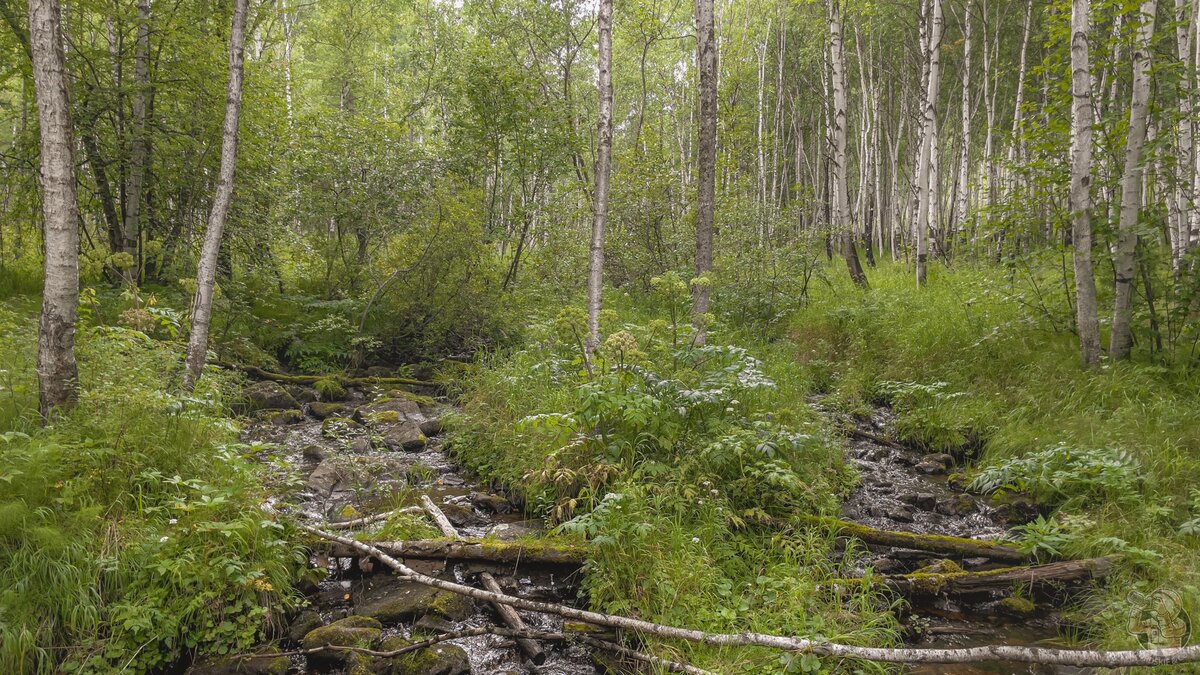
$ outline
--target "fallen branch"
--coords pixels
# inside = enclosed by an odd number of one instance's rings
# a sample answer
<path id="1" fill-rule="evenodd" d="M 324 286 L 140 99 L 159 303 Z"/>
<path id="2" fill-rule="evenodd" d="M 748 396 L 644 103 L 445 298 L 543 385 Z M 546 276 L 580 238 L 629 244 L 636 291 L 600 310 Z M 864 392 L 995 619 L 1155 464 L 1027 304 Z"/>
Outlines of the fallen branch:
<path id="1" fill-rule="evenodd" d="M 862 440 L 866 440 L 881 445 L 895 449 L 904 450 L 908 449 L 902 444 L 896 441 L 855 427 L 852 427 L 847 430 L 849 436 Z"/>
<path id="2" fill-rule="evenodd" d="M 460 535 L 446 516 L 426 493 L 421 496 L 421 502 L 424 509 L 435 522 L 441 532 L 446 536 L 457 541 Z"/>
<path id="3" fill-rule="evenodd" d="M 526 626 L 521 618 L 513 608 L 501 603 L 492 603 L 504 623 L 510 628 L 516 631 L 526 631 Z M 546 655 L 536 641 L 526 638 L 517 638 L 517 643 L 522 652 L 536 665 L 542 665 L 546 659 Z M 486 590 L 494 593 L 501 594 L 502 590 L 492 575 L 486 572 L 479 574 L 480 579 Z"/>
<path id="4" fill-rule="evenodd" d="M 238 370 L 258 380 L 268 380 L 286 384 L 312 385 L 321 380 L 333 380 L 344 386 L 361 386 L 365 385 L 394 386 L 411 386 L 437 390 L 441 389 L 441 385 L 430 381 L 400 377 L 351 377 L 338 373 L 318 375 L 288 374 L 269 371 L 253 365 L 220 362 L 215 364 L 228 370 Z"/>
<path id="5" fill-rule="evenodd" d="M 1073 650 L 1001 645 L 956 649 L 877 648 L 835 643 L 826 641 L 749 632 L 734 634 L 715 633 L 660 624 L 495 593 L 418 573 L 384 552 L 367 544 L 301 524 L 300 528 L 317 536 L 352 547 L 383 562 L 406 580 L 489 602 L 504 604 L 529 611 L 553 614 L 594 624 L 633 631 L 668 639 L 675 639 L 717 646 L 759 646 L 825 656 L 857 658 L 873 661 L 900 663 L 967 663 L 993 660 L 1088 667 L 1152 666 L 1200 661 L 1200 646 L 1120 651 Z"/>
<path id="6" fill-rule="evenodd" d="M 1006 590 L 1017 583 L 1026 584 L 1078 581 L 1089 579 L 1102 578 L 1112 571 L 1114 560 L 1111 556 L 1091 559 L 1056 562 L 1047 564 L 1005 568 L 983 571 L 915 572 L 910 574 L 833 580 L 829 585 L 846 585 L 869 582 L 876 585 L 883 585 L 897 592 L 916 595 L 988 593 Z"/>
<path id="7" fill-rule="evenodd" d="M 899 531 L 882 530 L 856 523 L 826 517 L 799 515 L 794 520 L 801 524 L 830 528 L 841 535 L 854 537 L 868 544 L 887 546 L 968 557 L 978 557 L 1011 562 L 1029 562 L 1029 555 L 1002 543 L 936 534 L 921 534 Z M 776 526 L 785 526 L 789 523 L 781 519 L 772 519 L 769 523 Z"/>
<path id="8" fill-rule="evenodd" d="M 464 560 L 511 564 L 521 563 L 580 567 L 585 559 L 585 551 L 576 547 L 491 540 L 411 540 L 392 542 L 371 542 L 372 549 L 402 557 L 433 560 Z M 373 555 L 372 551 L 365 551 L 356 547 L 335 544 L 323 549 L 332 557 L 360 557 Z"/>
<path id="9" fill-rule="evenodd" d="M 686 673 L 690 675 L 716 675 L 710 671 L 637 651 L 616 643 L 587 636 L 543 631 L 504 629 L 489 625 L 444 633 L 422 641 L 389 652 L 354 646 L 324 645 L 306 649 L 269 653 L 252 653 L 233 655 L 233 659 L 245 659 L 305 656 L 330 651 L 352 652 L 379 658 L 392 658 L 430 647 L 443 642 L 489 634 L 520 640 L 541 640 L 559 642 L 577 642 L 615 653 L 624 657 L 656 665 L 670 672 Z"/>
<path id="10" fill-rule="evenodd" d="M 396 515 L 422 513 L 425 511 L 423 507 L 415 506 L 410 506 L 386 512 L 363 517 L 351 520 L 327 523 L 323 526 L 328 529 L 339 530 L 346 529 L 350 529 L 387 520 Z"/>

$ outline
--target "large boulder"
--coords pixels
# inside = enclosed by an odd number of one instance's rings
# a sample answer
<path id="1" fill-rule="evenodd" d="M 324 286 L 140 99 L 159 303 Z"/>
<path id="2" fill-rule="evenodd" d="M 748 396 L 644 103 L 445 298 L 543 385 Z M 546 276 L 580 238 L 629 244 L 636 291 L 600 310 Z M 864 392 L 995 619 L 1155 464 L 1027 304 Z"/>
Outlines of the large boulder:
<path id="1" fill-rule="evenodd" d="M 385 398 L 355 409 L 354 418 L 358 421 L 364 423 L 389 423 L 396 422 L 409 417 L 423 417 L 419 406 L 416 402 L 402 398 Z"/>
<path id="2" fill-rule="evenodd" d="M 315 417 L 322 420 L 332 417 L 339 416 L 344 416 L 347 411 L 346 407 L 343 403 L 314 401 L 309 404 L 309 412 Z"/>
<path id="3" fill-rule="evenodd" d="M 468 654 L 459 646 L 442 643 L 395 657 L 377 659 L 373 669 L 378 675 L 469 675 L 472 671 Z M 395 651 L 420 641 L 397 636 L 384 639 L 378 651 Z"/>
<path id="4" fill-rule="evenodd" d="M 196 662 L 185 671 L 185 675 L 286 675 L 290 669 L 291 661 L 287 656 L 255 656 L 239 658 L 224 656 L 204 658 Z"/>
<path id="5" fill-rule="evenodd" d="M 469 597 L 410 582 L 394 582 L 366 590 L 359 596 L 354 612 L 358 615 L 369 617 L 385 624 L 392 624 L 413 621 L 429 614 L 453 621 L 462 621 L 473 612 L 473 602 Z"/>
<path id="6" fill-rule="evenodd" d="M 325 626 L 314 629 L 304 636 L 300 644 L 304 649 L 309 650 L 324 646 L 335 646 L 369 648 L 382 634 L 382 627 L 379 621 L 365 616 L 350 616 Z M 308 657 L 309 663 L 314 666 L 337 667 L 346 665 L 353 652 L 337 650 L 325 650 L 311 653 Z"/>
<path id="7" fill-rule="evenodd" d="M 271 381 L 261 381 L 248 386 L 243 391 L 245 406 L 249 412 L 271 409 L 281 410 L 286 409 L 300 409 L 300 404 L 281 384 Z"/>
<path id="8" fill-rule="evenodd" d="M 425 448 L 428 443 L 428 439 L 417 424 L 405 421 L 386 425 L 379 430 L 383 442 L 389 449 L 394 450 L 419 451 Z"/>
<path id="9" fill-rule="evenodd" d="M 308 477 L 308 485 L 313 491 L 321 495 L 328 495 L 337 490 L 345 490 L 350 488 L 354 481 L 353 472 L 333 458 L 325 458 Z"/>

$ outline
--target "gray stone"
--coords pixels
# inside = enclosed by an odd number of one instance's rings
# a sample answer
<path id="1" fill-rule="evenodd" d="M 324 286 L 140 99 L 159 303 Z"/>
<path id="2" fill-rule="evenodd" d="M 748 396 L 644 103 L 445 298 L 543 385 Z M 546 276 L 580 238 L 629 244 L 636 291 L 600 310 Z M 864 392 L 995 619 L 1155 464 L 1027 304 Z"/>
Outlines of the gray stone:
<path id="1" fill-rule="evenodd" d="M 470 494 L 470 500 L 476 507 L 492 513 L 501 515 L 511 513 L 513 510 L 512 504 L 507 499 L 500 495 L 479 493 L 475 492 Z"/>
<path id="2" fill-rule="evenodd" d="M 898 497 L 901 501 L 914 506 L 922 510 L 929 511 L 933 510 L 937 504 L 936 496 L 932 493 L 920 492 L 908 493 L 902 494 Z"/>
<path id="3" fill-rule="evenodd" d="M 379 621 L 365 616 L 351 616 L 311 631 L 301 641 L 302 648 L 309 649 L 324 646 L 344 646 L 368 648 L 382 635 L 382 627 Z M 326 650 L 308 654 L 309 665 L 338 667 L 346 664 L 354 654 L 348 651 Z"/>
<path id="4" fill-rule="evenodd" d="M 293 620 L 288 629 L 288 639 L 294 643 L 300 643 L 308 633 L 322 626 L 323 622 L 319 614 L 313 610 L 304 610 Z"/>
<path id="5" fill-rule="evenodd" d="M 319 494 L 327 495 L 336 490 L 343 490 L 349 488 L 351 481 L 351 474 L 331 457 L 323 460 L 309 476 L 308 481 L 309 487 Z"/>
<path id="6" fill-rule="evenodd" d="M 273 409 L 279 410 L 284 409 L 300 409 L 300 404 L 281 384 L 271 381 L 261 381 L 244 388 L 243 394 L 246 401 L 246 408 L 250 411 Z"/>
<path id="7" fill-rule="evenodd" d="M 464 620 L 473 610 L 473 601 L 468 597 L 410 582 L 395 582 L 368 589 L 359 596 L 354 610 L 355 614 L 370 617 L 386 624 L 392 624 L 411 621 L 430 614 L 454 621 Z"/>
<path id="8" fill-rule="evenodd" d="M 338 416 L 342 416 L 346 413 L 347 409 L 344 404 L 333 402 L 328 402 L 314 401 L 309 404 L 309 412 L 315 417 L 322 420 L 332 417 Z"/>
<path id="9" fill-rule="evenodd" d="M 387 658 L 377 658 L 372 670 L 379 675 L 469 675 L 472 671 L 468 655 L 462 648 L 451 644 L 441 643 L 429 647 L 395 657 Z M 380 651 L 393 651 L 401 649 L 418 641 L 397 636 L 384 639 L 380 646 Z"/>
<path id="10" fill-rule="evenodd" d="M 487 536 L 506 541 L 510 541 L 525 538 L 541 536 L 545 534 L 544 522 L 537 520 L 530 520 L 514 523 L 500 523 L 488 530 Z"/>
<path id="11" fill-rule="evenodd" d="M 384 445 L 392 450 L 420 451 L 426 447 L 428 439 L 421 431 L 419 425 L 406 421 L 390 424 L 380 430 Z"/>

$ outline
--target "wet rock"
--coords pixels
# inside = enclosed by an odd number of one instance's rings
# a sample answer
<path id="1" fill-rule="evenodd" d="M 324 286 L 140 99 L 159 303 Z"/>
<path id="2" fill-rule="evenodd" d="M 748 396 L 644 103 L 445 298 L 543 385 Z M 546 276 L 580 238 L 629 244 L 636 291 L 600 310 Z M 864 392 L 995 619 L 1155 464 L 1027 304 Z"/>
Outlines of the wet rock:
<path id="1" fill-rule="evenodd" d="M 905 493 L 898 496 L 899 500 L 925 511 L 932 511 L 937 505 L 937 501 L 936 497 L 933 493 L 923 492 L 913 492 L 911 493 Z"/>
<path id="2" fill-rule="evenodd" d="M 440 417 L 425 417 L 424 421 L 420 421 L 419 425 L 421 432 L 427 436 L 435 436 L 441 434 L 443 430 L 443 425 Z"/>
<path id="3" fill-rule="evenodd" d="M 356 409 L 353 416 L 355 420 L 364 423 L 391 423 L 401 421 L 411 416 L 422 416 L 419 405 L 414 401 L 403 398 L 384 398 Z"/>
<path id="4" fill-rule="evenodd" d="M 360 597 L 354 614 L 370 617 L 386 624 L 403 623 L 430 614 L 454 621 L 463 620 L 473 612 L 473 603 L 471 598 L 413 583 L 395 582 L 367 590 Z"/>
<path id="5" fill-rule="evenodd" d="M 322 423 L 322 434 L 327 437 L 334 438 L 356 432 L 362 429 L 362 425 L 352 419 L 341 417 L 328 417 Z"/>
<path id="6" fill-rule="evenodd" d="M 215 657 L 206 658 L 195 663 L 185 671 L 185 675 L 286 675 L 291 665 L 290 659 L 285 656 L 264 656 L 247 658 Z"/>
<path id="7" fill-rule="evenodd" d="M 328 458 L 323 460 L 311 474 L 308 479 L 308 486 L 319 494 L 328 495 L 335 490 L 344 490 L 350 486 L 352 478 L 350 472 L 333 459 Z"/>
<path id="8" fill-rule="evenodd" d="M 293 384 L 289 384 L 284 387 L 299 403 L 311 403 L 318 400 L 319 396 L 315 389 L 301 385 Z"/>
<path id="9" fill-rule="evenodd" d="M 470 500 L 476 507 L 495 514 L 505 515 L 512 512 L 513 508 L 509 500 L 502 496 L 494 494 L 488 494 L 475 492 L 470 494 Z"/>
<path id="10" fill-rule="evenodd" d="M 305 421 L 305 417 L 302 411 L 297 409 L 291 409 L 287 410 L 278 410 L 264 411 L 262 419 L 269 424 L 276 426 L 286 426 L 303 423 Z"/>
<path id="11" fill-rule="evenodd" d="M 884 517 L 897 522 L 910 523 L 914 522 L 914 512 L 910 507 L 904 506 L 896 506 L 885 509 Z"/>
<path id="12" fill-rule="evenodd" d="M 1036 611 L 1036 607 L 1035 603 L 1026 598 L 1015 596 L 1009 596 L 1002 599 L 998 604 L 1003 611 L 1008 614 L 1019 617 L 1024 617 L 1032 614 Z"/>
<path id="13" fill-rule="evenodd" d="M 469 675 L 472 671 L 468 655 L 462 648 L 451 644 L 442 643 L 392 658 L 378 658 L 372 668 L 373 672 L 379 675 Z M 379 651 L 396 651 L 419 641 L 397 636 L 384 639 L 379 647 Z"/>
<path id="14" fill-rule="evenodd" d="M 368 648 L 382 635 L 382 626 L 378 620 L 364 616 L 350 616 L 325 626 L 313 630 L 306 634 L 301 642 L 302 648 L 311 649 L 322 646 L 348 646 Z M 351 652 L 327 650 L 313 653 L 308 656 L 310 665 L 336 667 L 346 665 L 350 660 Z"/>
<path id="15" fill-rule="evenodd" d="M 306 635 L 312 631 L 323 626 L 323 621 L 318 613 L 312 610 L 306 610 L 301 612 L 289 626 L 288 631 L 288 639 L 294 643 L 300 643 Z"/>
<path id="16" fill-rule="evenodd" d="M 470 507 L 459 504 L 447 503 L 440 506 L 443 512 L 451 523 L 457 527 L 461 527 L 481 524 L 484 520 Z"/>
<path id="17" fill-rule="evenodd" d="M 1021 493 L 1009 492 L 998 494 L 992 499 L 996 509 L 996 515 L 1009 524 L 1024 524 L 1035 520 L 1040 514 L 1039 506 L 1033 498 Z"/>
<path id="18" fill-rule="evenodd" d="M 920 461 L 915 467 L 917 471 L 927 474 L 943 474 L 948 472 L 954 465 L 954 459 L 951 455 L 943 453 L 932 453 L 923 456 Z"/>
<path id="19" fill-rule="evenodd" d="M 364 436 L 360 436 L 352 440 L 349 447 L 352 452 L 358 454 L 364 454 L 369 453 L 372 449 L 371 439 Z"/>
<path id="20" fill-rule="evenodd" d="M 251 412 L 260 410 L 275 409 L 299 409 L 301 404 L 282 386 L 278 383 L 270 381 L 261 381 L 244 388 L 245 407 Z"/>
<path id="21" fill-rule="evenodd" d="M 309 404 L 309 412 L 315 417 L 322 420 L 332 417 L 339 417 L 344 416 L 347 411 L 347 407 L 341 403 L 316 401 Z"/>
<path id="22" fill-rule="evenodd" d="M 415 624 L 416 628 L 425 630 L 436 633 L 447 633 L 455 630 L 455 624 L 443 618 L 432 615 L 425 615 L 418 620 Z"/>
<path id="23" fill-rule="evenodd" d="M 953 516 L 961 516 L 974 512 L 977 507 L 975 500 L 969 495 L 960 493 L 949 496 L 939 502 L 936 508 L 937 512 L 944 515 Z"/>
<path id="24" fill-rule="evenodd" d="M 428 439 L 417 424 L 406 421 L 390 424 L 381 430 L 381 435 L 384 445 L 392 450 L 420 451 L 426 447 Z"/>
<path id="25" fill-rule="evenodd" d="M 489 529 L 486 536 L 506 541 L 511 541 L 523 538 L 539 537 L 545 534 L 544 522 L 536 520 L 531 520 L 514 523 L 500 523 Z"/>
<path id="26" fill-rule="evenodd" d="M 319 463 L 327 457 L 327 449 L 322 446 L 314 444 L 311 444 L 303 448 L 302 455 L 305 460 Z"/>

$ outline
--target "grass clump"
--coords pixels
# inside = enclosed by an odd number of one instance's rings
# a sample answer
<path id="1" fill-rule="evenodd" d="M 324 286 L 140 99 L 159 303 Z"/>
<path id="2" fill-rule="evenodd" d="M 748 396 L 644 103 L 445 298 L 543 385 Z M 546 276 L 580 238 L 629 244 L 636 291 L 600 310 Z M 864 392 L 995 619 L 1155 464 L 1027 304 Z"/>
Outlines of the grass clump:
<path id="1" fill-rule="evenodd" d="M 172 395 L 167 374 L 180 372 L 180 351 L 128 328 L 83 327 L 78 342 L 82 394 L 78 408 L 44 429 L 37 422 L 35 370 L 36 298 L 17 297 L 0 305 L 0 362 L 4 363 L 0 396 L 0 575 L 7 581 L 0 593 L 0 672 L 142 672 L 164 668 L 193 655 L 245 650 L 279 626 L 283 613 L 298 602 L 291 583 L 303 561 L 281 525 L 265 518 L 259 507 L 263 489 L 225 412 L 225 392 L 233 387 L 228 375 L 210 371 L 191 397 Z"/>

